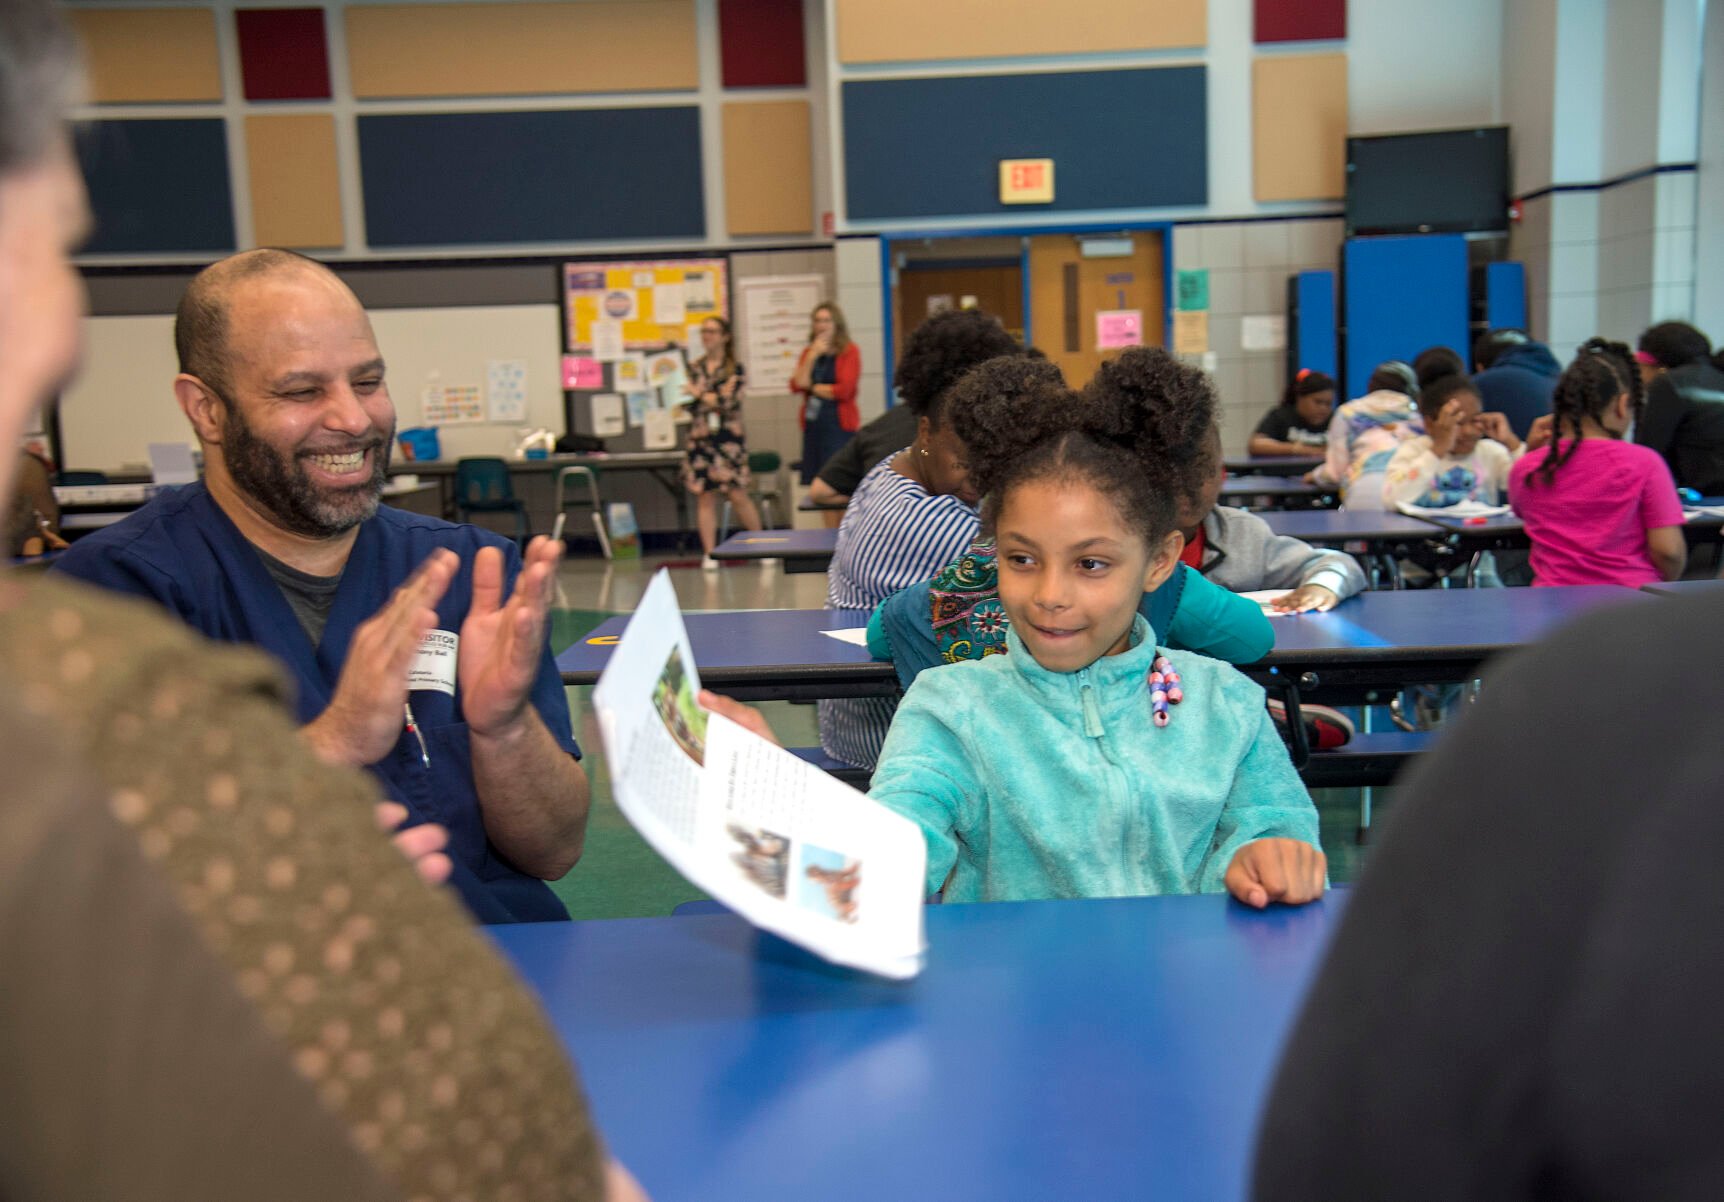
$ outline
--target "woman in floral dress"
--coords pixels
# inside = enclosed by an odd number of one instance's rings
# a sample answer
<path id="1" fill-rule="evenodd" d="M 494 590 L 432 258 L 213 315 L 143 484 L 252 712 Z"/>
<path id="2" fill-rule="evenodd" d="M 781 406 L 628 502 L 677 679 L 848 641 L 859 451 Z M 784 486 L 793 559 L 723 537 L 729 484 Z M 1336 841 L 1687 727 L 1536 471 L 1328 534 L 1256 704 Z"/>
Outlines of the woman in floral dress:
<path id="1" fill-rule="evenodd" d="M 742 415 L 742 396 L 745 378 L 744 366 L 735 358 L 731 325 L 724 318 L 710 317 L 702 322 L 701 333 L 704 355 L 691 363 L 685 388 L 691 420 L 687 428 L 684 485 L 697 501 L 697 524 L 703 550 L 702 568 L 715 569 L 719 564 L 710 556 L 716 542 L 720 498 L 727 499 L 745 529 L 760 530 L 759 513 L 747 492 L 750 476 Z"/>

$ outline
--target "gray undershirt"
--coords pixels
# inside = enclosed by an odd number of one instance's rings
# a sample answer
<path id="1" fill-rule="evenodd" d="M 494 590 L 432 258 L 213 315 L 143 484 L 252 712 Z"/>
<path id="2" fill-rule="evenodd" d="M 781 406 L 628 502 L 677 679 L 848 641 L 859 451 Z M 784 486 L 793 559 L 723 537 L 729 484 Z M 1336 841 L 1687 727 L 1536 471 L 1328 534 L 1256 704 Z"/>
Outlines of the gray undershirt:
<path id="1" fill-rule="evenodd" d="M 342 579 L 342 573 L 327 577 L 305 573 L 258 549 L 257 553 L 282 592 L 295 616 L 314 648 L 319 647 L 336 594 Z"/>

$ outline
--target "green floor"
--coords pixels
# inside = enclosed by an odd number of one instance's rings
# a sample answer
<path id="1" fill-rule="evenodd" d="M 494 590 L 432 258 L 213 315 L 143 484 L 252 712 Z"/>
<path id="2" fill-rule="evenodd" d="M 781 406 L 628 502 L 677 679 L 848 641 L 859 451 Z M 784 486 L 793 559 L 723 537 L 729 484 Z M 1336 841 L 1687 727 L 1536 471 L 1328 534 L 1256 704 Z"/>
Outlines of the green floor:
<path id="1" fill-rule="evenodd" d="M 589 702 L 590 688 L 570 688 L 568 692 L 578 738 L 586 755 L 585 764 L 592 782 L 592 804 L 585 851 L 579 866 L 553 887 L 575 919 L 657 916 L 668 914 L 677 904 L 706 896 L 673 869 L 638 836 L 612 800 L 609 777 Z M 1359 871 L 1363 850 L 1356 839 L 1361 793 L 1355 789 L 1315 791 L 1320 816 L 1322 840 L 1334 883 L 1353 881 Z M 818 742 L 814 707 L 770 702 L 761 707 L 779 738 L 790 746 L 809 746 Z M 557 613 L 552 630 L 553 650 L 559 653 L 611 615 L 607 611 L 568 610 Z M 1382 815 L 1392 791 L 1378 788 L 1374 798 L 1374 814 Z"/>

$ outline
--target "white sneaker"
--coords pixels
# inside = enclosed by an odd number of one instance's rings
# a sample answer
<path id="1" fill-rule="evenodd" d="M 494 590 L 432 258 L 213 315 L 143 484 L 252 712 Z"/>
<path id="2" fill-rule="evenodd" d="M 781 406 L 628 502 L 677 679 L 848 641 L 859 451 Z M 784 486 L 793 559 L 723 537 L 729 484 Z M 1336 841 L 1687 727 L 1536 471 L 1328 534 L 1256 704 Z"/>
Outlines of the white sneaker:
<path id="1" fill-rule="evenodd" d="M 701 563 L 702 570 L 707 571 L 717 571 L 720 567 L 720 562 L 710 556 L 703 556 Z"/>

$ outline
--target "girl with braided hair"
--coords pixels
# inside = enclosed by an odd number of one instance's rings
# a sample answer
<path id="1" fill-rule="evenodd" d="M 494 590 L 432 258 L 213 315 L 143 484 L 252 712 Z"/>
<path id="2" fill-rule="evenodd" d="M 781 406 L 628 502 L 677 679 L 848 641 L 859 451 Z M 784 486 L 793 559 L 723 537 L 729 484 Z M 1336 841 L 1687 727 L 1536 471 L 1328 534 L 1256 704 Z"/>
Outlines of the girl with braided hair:
<path id="1" fill-rule="evenodd" d="M 1527 451 L 1511 470 L 1509 502 L 1527 526 L 1535 585 L 1620 584 L 1631 587 L 1680 578 L 1686 563 L 1682 508 L 1669 467 L 1657 451 L 1626 441 L 1643 401 L 1641 380 L 1628 346 L 1595 338 L 1587 342 L 1559 380 L 1553 398 L 1549 445 Z M 1534 444 L 1544 441 L 1543 420 L 1534 430 Z"/>
<path id="2" fill-rule="evenodd" d="M 992 425 L 999 443 L 969 462 L 985 532 L 996 539 L 999 603 L 1007 620 L 1007 654 L 963 660 L 917 676 L 896 712 L 869 796 L 920 825 L 929 850 L 927 886 L 954 902 L 1228 891 L 1247 905 L 1301 904 L 1322 895 L 1326 878 L 1316 812 L 1264 707 L 1262 690 L 1232 667 L 1208 656 L 1167 648 L 1139 607 L 1180 566 L 1184 459 L 1205 447 L 1211 431 L 1203 421 L 1170 424 L 1154 389 L 1093 387 L 1078 395 L 1062 392 L 1063 419 L 1029 396 L 1018 419 Z M 1143 351 L 1125 366 L 1173 387 L 1192 386 L 1177 373 L 1198 374 L 1158 351 Z"/>

